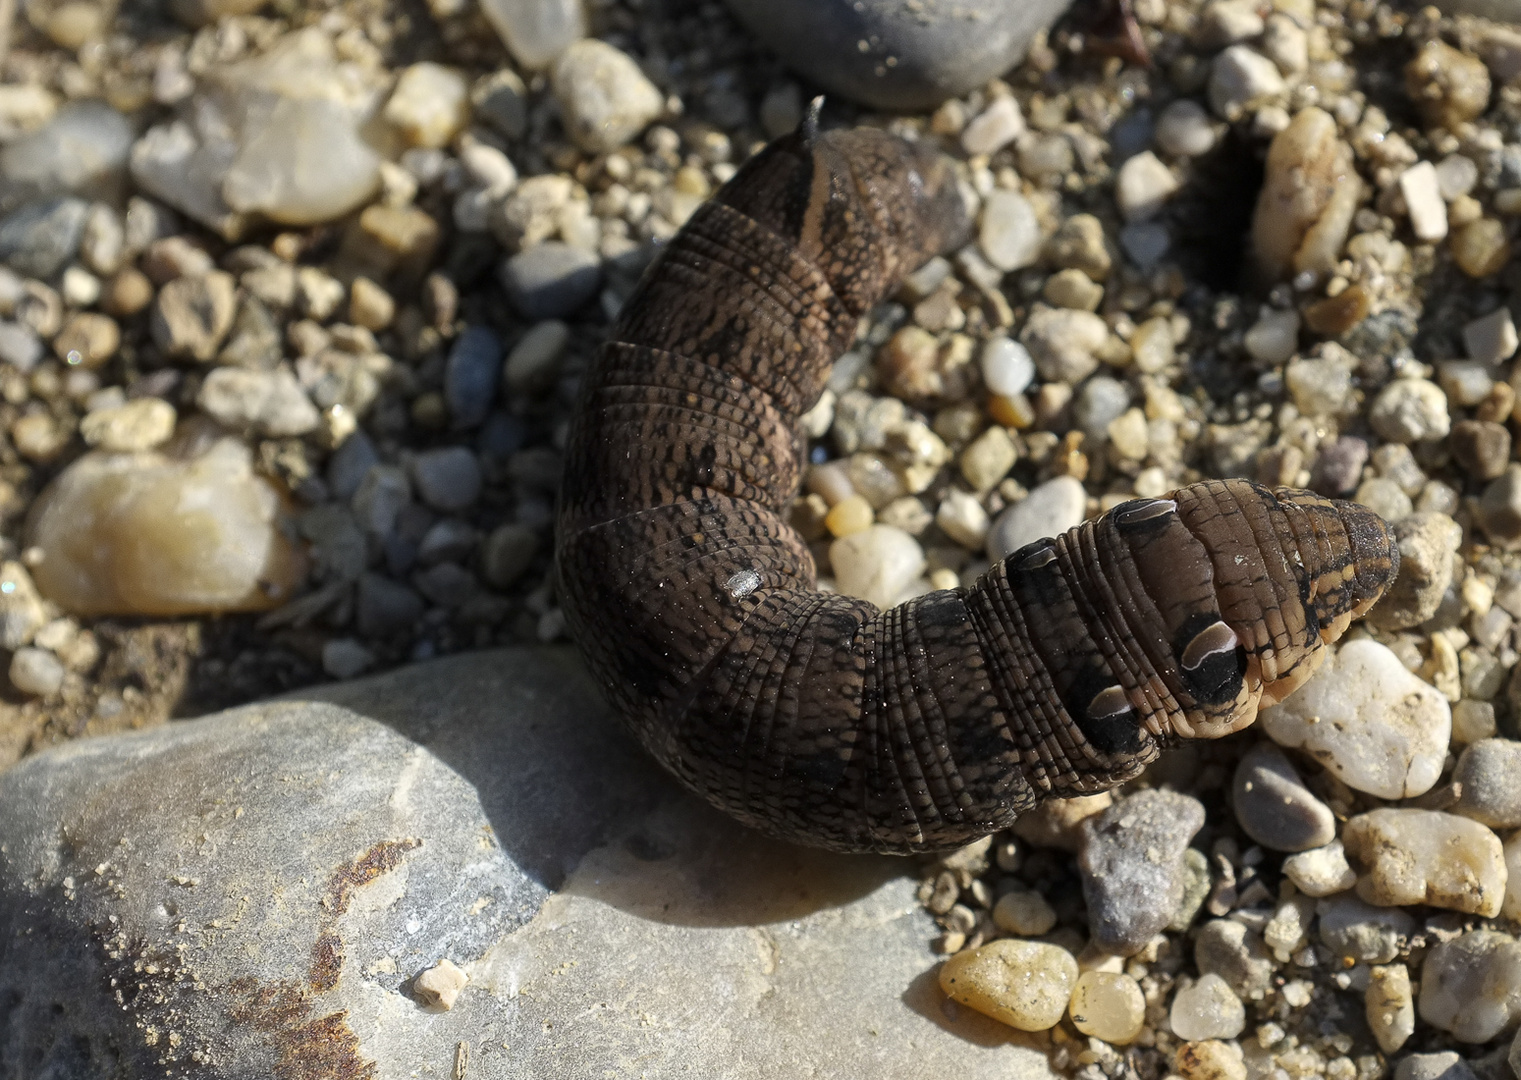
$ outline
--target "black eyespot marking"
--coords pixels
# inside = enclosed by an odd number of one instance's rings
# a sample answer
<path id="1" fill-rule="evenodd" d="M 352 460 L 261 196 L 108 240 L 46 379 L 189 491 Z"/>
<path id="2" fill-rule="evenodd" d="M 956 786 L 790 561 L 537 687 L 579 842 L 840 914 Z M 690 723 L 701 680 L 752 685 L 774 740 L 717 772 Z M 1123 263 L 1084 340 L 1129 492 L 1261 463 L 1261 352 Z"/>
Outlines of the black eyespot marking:
<path id="1" fill-rule="evenodd" d="M 1247 655 L 1234 631 L 1216 616 L 1203 615 L 1191 618 L 1185 624 L 1178 653 L 1183 681 L 1190 694 L 1202 705 L 1223 705 L 1235 700 L 1241 692 L 1247 665 Z"/>
<path id="2" fill-rule="evenodd" d="M 1066 696 L 1068 713 L 1091 745 L 1105 754 L 1136 753 L 1142 746 L 1138 715 L 1121 687 L 1114 683 L 1112 674 L 1102 668 L 1090 667 L 1083 670 L 1074 681 Z"/>

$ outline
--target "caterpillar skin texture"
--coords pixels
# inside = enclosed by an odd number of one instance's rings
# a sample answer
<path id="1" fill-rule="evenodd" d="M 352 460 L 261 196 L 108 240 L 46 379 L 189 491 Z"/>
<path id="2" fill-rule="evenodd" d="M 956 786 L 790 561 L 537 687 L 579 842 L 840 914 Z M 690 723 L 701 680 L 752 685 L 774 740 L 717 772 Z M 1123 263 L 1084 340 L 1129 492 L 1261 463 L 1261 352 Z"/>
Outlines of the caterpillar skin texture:
<path id="1" fill-rule="evenodd" d="M 793 841 L 845 851 L 911 852 L 955 847 L 1002 828 L 1041 799 L 1096 793 L 1133 778 L 1171 742 L 1236 732 L 1310 676 L 1331 641 L 1379 598 L 1396 574 L 1398 555 L 1384 522 L 1363 506 L 1239 481 L 1195 483 L 1164 499 L 1132 501 L 1061 536 L 1022 547 L 968 589 L 932 592 L 885 612 L 859 599 L 816 592 L 813 558 L 784 515 L 807 461 L 798 419 L 819 397 L 833 359 L 851 343 L 860 316 L 929 256 L 961 242 L 968 226 L 950 165 L 937 151 L 864 128 L 817 135 L 807 126 L 761 151 L 695 215 L 652 264 L 591 367 L 569 443 L 557 538 L 561 595 L 570 628 L 603 691 L 647 749 L 691 789 L 752 827 Z"/>

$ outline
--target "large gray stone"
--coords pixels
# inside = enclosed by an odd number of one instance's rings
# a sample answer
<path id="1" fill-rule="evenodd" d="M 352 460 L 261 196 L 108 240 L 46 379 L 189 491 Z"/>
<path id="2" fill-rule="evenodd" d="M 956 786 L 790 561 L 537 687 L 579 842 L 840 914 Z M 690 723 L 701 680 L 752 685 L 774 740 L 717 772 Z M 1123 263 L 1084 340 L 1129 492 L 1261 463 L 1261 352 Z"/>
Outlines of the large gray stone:
<path id="1" fill-rule="evenodd" d="M 1007 71 L 1023 57 L 1035 33 L 1051 24 L 1068 6 L 1071 0 L 970 0 L 911 4 L 898 0 L 727 0 L 728 6 L 741 23 L 778 53 L 779 59 L 825 89 L 880 109 L 913 110 L 932 107 L 949 97 L 960 95 Z"/>
<path id="2" fill-rule="evenodd" d="M 936 929 L 915 900 L 910 863 L 812 852 L 760 838 L 678 790 L 611 721 L 570 651 L 533 649 L 466 655 L 138 734 L 76 742 L 23 761 L 0 779 L 0 1078 L 128 1077 L 191 1069 L 200 1077 L 448 1075 L 464 1055 L 470 1077 L 865 1076 L 1051 1079 L 1046 1061 L 1021 1034 L 964 1009 L 947 1018 L 927 944 Z M 471 976 L 452 1011 L 424 1008 L 409 993 L 413 978 L 445 957 Z"/>

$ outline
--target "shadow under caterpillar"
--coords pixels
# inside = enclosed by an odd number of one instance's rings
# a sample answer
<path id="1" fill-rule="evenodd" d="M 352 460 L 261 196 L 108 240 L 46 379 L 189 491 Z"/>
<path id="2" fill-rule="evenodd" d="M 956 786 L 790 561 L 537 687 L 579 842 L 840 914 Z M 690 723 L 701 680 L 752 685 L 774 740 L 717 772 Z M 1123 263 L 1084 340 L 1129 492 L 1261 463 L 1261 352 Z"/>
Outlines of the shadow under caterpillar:
<path id="1" fill-rule="evenodd" d="M 795 133 L 771 143 L 696 213 L 649 267 L 587 375 L 569 444 L 558 524 L 557 563 L 567 623 L 601 689 L 648 750 L 692 790 L 750 825 L 781 838 L 846 851 L 910 852 L 958 846 L 1006 826 L 1041 799 L 1094 793 L 1129 780 L 1177 738 L 1214 738 L 1250 725 L 1261 703 L 1278 701 L 1315 671 L 1325 650 L 1394 580 L 1399 556 L 1385 523 L 1367 508 L 1301 491 L 1224 480 L 1190 485 L 1164 499 L 1134 500 L 1061 536 L 1028 545 L 993 567 L 972 588 L 932 592 L 884 612 L 860 599 L 816 592 L 814 559 L 784 516 L 807 462 L 798 420 L 818 399 L 834 359 L 851 344 L 859 318 L 923 261 L 965 239 L 967 219 L 950 162 L 936 150 L 866 128 L 819 133 L 813 116 Z"/>

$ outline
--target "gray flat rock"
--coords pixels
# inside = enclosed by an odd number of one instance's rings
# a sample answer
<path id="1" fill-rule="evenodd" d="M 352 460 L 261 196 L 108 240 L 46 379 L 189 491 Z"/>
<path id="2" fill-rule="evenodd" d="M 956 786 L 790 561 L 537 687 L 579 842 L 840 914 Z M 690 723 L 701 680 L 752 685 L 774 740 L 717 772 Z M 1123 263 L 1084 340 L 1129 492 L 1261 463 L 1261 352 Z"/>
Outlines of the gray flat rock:
<path id="1" fill-rule="evenodd" d="M 951 1020 L 934 979 L 933 924 L 915 901 L 911 864 L 882 857 L 854 858 L 798 849 L 754 835 L 676 789 L 611 722 L 568 649 L 474 653 L 137 734 L 76 742 L 30 758 L 0 777 L 0 1079 L 160 1076 L 387 1077 L 431 1076 L 514 1077 L 874 1075 L 1050 1079 L 1053 1074 L 1028 1037 L 964 1009 Z M 414 978 L 444 958 L 470 975 L 452 1010 L 421 1006 L 410 992 Z"/>

